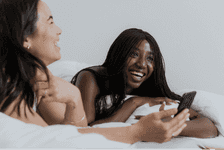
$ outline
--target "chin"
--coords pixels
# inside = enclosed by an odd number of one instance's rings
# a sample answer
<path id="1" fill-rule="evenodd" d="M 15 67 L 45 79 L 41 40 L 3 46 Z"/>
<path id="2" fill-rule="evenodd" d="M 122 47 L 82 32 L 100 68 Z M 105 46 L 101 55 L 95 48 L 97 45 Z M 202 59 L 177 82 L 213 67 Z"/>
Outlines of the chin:
<path id="1" fill-rule="evenodd" d="M 141 84 L 140 84 L 133 83 L 129 84 L 132 89 L 135 89 L 139 88 Z"/>

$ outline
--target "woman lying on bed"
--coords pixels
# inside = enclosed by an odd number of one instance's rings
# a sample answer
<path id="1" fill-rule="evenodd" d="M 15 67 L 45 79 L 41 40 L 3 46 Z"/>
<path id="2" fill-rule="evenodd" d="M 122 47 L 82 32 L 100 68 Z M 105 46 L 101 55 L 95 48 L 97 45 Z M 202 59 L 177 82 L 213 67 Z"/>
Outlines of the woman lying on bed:
<path id="1" fill-rule="evenodd" d="M 79 88 L 81 92 L 83 103 L 87 118 L 88 124 L 92 125 L 107 122 L 125 122 L 137 107 L 141 106 L 147 102 L 151 106 L 156 105 L 164 101 L 169 102 L 173 100 L 177 100 L 181 101 L 182 97 L 172 92 L 168 86 L 165 75 L 165 71 L 163 62 L 163 58 L 156 40 L 148 33 L 139 29 L 131 28 L 133 29 L 128 29 L 122 32 L 113 43 L 110 48 L 105 62 L 100 66 L 95 66 L 87 68 L 77 73 L 71 82 Z M 190 109 L 190 121 L 187 121 L 187 127 L 179 135 L 203 138 L 213 137 L 217 136 L 217 130 L 215 124 L 207 118 Z M 125 95 L 132 95 L 139 96 L 130 98 L 126 101 L 122 101 L 125 99 Z M 106 95 L 110 95 L 111 103 L 107 102 Z"/>
<path id="2" fill-rule="evenodd" d="M 44 127 L 50 125 L 41 117 L 49 113 L 60 112 L 58 122 L 56 123 L 65 124 L 71 124 L 77 126 L 87 126 L 87 121 L 83 106 L 80 92 L 78 88 L 70 83 L 60 78 L 53 76 L 46 66 L 60 59 L 60 48 L 56 45 L 59 40 L 59 36 L 62 32 L 60 28 L 54 24 L 52 15 L 46 3 L 40 0 L 1 0 L 0 3 L 0 58 L 1 63 L 0 64 L 0 111 L 9 116 L 27 123 L 35 124 Z M 138 141 L 165 142 L 171 140 L 172 137 L 177 135 L 185 128 L 186 124 L 185 122 L 189 114 L 187 109 L 183 111 L 173 119 L 167 122 L 160 121 L 161 119 L 173 115 L 177 112 L 177 109 L 172 109 L 154 113 L 141 118 L 139 122 L 133 125 L 125 127 L 107 128 L 81 128 L 77 130 L 81 133 L 97 133 L 102 135 L 111 140 L 128 143 L 133 143 Z M 44 104 L 51 106 L 54 108 L 62 108 L 57 110 L 44 109 Z M 39 113 L 35 112 L 36 108 L 41 108 Z M 59 107 L 54 107 L 57 103 Z"/>

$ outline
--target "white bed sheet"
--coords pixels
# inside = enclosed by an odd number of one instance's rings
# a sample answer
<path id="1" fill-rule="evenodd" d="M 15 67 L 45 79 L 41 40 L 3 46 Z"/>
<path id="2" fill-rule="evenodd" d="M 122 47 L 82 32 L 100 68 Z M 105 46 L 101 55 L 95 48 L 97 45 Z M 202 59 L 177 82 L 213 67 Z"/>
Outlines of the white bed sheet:
<path id="1" fill-rule="evenodd" d="M 116 142 L 108 140 L 101 135 L 97 134 L 80 134 L 75 126 L 69 125 L 54 125 L 46 127 L 42 127 L 37 125 L 32 124 L 28 124 L 18 120 L 10 117 L 0 112 L 0 148 L 89 148 L 93 149 L 110 148 L 108 149 L 115 148 L 126 148 L 130 146 L 130 144 L 123 143 L 119 142 Z"/>
<path id="2" fill-rule="evenodd" d="M 77 127 L 70 125 L 54 125 L 46 127 L 42 127 L 37 125 L 29 124 L 23 122 L 16 119 L 10 117 L 0 112 L 0 148 L 83 148 L 100 149 L 104 148 L 110 149 L 143 148 L 176 148 L 190 148 L 199 149 L 197 145 L 200 145 L 200 142 L 191 139 L 183 140 L 181 138 L 173 139 L 168 142 L 160 144 L 151 142 L 138 142 L 133 144 L 129 144 L 107 140 L 106 138 L 98 134 L 81 134 L 77 131 Z M 101 124 L 97 126 L 106 127 L 127 126 L 131 124 L 123 123 L 115 123 L 111 122 L 113 123 Z"/>
<path id="3" fill-rule="evenodd" d="M 69 125 L 56 125 L 45 127 L 37 126 L 39 125 L 28 124 L 18 120 L 10 117 L 0 112 L 0 148 L 89 148 L 93 149 L 98 148 L 110 148 L 108 149 L 115 148 L 149 148 L 147 149 L 156 148 L 162 149 L 167 148 L 171 149 L 176 148 L 190 148 L 199 149 L 198 145 L 200 147 L 206 146 L 218 148 L 224 148 L 223 140 L 224 142 L 224 138 L 221 134 L 219 137 L 207 139 L 202 139 L 186 137 L 179 137 L 175 138 L 168 142 L 160 144 L 153 142 L 139 142 L 132 144 L 126 144 L 124 143 L 111 141 L 98 134 L 81 134 L 77 131 L 77 127 Z M 100 128 L 113 127 L 128 126 L 132 124 L 126 123 L 116 123 L 112 122 L 110 123 L 106 123 L 94 126 L 102 127 Z"/>

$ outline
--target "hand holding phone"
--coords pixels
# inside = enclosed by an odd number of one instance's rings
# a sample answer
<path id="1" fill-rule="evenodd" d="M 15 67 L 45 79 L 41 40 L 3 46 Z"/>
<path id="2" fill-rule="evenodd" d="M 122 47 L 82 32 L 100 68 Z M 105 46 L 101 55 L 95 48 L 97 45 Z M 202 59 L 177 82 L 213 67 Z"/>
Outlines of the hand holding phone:
<path id="1" fill-rule="evenodd" d="M 196 94 L 196 91 L 191 91 L 193 92 L 184 93 L 182 97 L 183 97 L 183 99 L 180 103 L 178 107 L 178 111 L 176 115 L 175 113 L 175 116 L 179 114 L 180 112 L 186 108 L 190 109 L 192 103 Z"/>

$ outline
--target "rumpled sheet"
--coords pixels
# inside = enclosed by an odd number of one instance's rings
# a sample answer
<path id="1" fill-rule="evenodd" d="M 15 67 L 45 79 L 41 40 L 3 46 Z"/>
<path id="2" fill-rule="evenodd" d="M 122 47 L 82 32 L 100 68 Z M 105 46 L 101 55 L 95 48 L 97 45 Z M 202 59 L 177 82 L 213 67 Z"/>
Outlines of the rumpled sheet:
<path id="1" fill-rule="evenodd" d="M 42 127 L 37 125 L 29 124 L 23 122 L 16 119 L 10 117 L 0 112 L 0 148 L 80 148 L 103 149 L 107 148 L 107 149 L 140 148 L 149 148 L 147 149 L 154 148 L 192 148 L 199 149 L 197 145 L 200 143 L 195 140 L 172 139 L 172 141 L 160 144 L 152 142 L 138 142 L 133 144 L 129 144 L 107 140 L 106 138 L 101 135 L 97 134 L 80 134 L 75 126 L 69 125 L 54 125 L 46 127 Z M 100 124 L 99 127 L 118 127 L 131 125 L 127 123 L 115 123 L 111 122 L 113 123 Z"/>

